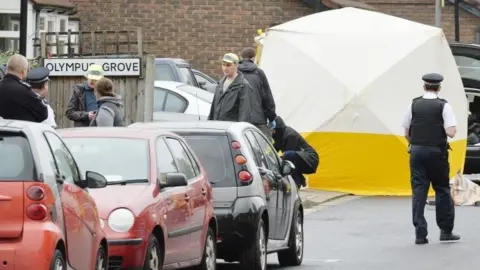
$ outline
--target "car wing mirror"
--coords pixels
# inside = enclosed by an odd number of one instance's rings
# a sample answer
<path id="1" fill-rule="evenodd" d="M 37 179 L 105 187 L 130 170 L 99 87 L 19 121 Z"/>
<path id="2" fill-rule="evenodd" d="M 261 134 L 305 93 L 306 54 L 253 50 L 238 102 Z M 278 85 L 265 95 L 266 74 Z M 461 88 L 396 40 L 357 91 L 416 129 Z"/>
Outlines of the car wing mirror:
<path id="1" fill-rule="evenodd" d="M 283 160 L 282 163 L 282 173 L 284 176 L 291 175 L 295 169 L 295 166 L 291 161 L 287 160 Z"/>
<path id="2" fill-rule="evenodd" d="M 181 173 L 167 173 L 164 179 L 166 179 L 164 181 L 159 183 L 160 188 L 172 187 L 187 186 L 188 184 L 187 178 L 186 178 L 185 174 Z"/>
<path id="3" fill-rule="evenodd" d="M 107 186 L 107 180 L 102 174 L 95 172 L 91 171 L 87 171 L 86 174 L 86 186 L 89 188 L 103 188 Z"/>

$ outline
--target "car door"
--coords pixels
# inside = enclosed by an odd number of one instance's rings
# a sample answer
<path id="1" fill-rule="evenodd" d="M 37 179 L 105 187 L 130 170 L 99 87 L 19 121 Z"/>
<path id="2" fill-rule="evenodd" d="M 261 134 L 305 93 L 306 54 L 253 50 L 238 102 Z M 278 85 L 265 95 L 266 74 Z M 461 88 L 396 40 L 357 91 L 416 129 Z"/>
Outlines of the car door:
<path id="1" fill-rule="evenodd" d="M 474 88 L 478 88 L 478 84 L 480 80 L 480 45 L 470 44 L 454 43 L 449 45 L 450 47 L 458 68 L 460 74 L 464 85 L 464 87 Z"/>
<path id="2" fill-rule="evenodd" d="M 164 112 L 183 113 L 187 110 L 188 102 L 185 98 L 178 94 L 174 92 L 167 89 L 156 87 L 154 91 L 154 112 Z"/>
<path id="3" fill-rule="evenodd" d="M 183 148 L 192 166 L 195 177 L 189 182 L 193 198 L 191 201 L 191 206 L 193 209 L 193 213 L 192 217 L 193 225 L 191 238 L 192 250 L 192 254 L 193 258 L 199 258 L 202 254 L 203 249 L 204 247 L 203 243 L 205 242 L 203 238 L 203 228 L 206 223 L 206 217 L 208 192 L 207 190 L 208 186 L 207 183 L 208 179 L 201 173 L 200 168 L 189 147 L 183 142 L 179 141 Z"/>
<path id="4" fill-rule="evenodd" d="M 280 160 L 274 148 L 268 141 L 263 134 L 255 130 L 251 130 L 264 153 L 268 168 L 271 170 L 277 182 L 277 215 L 276 213 L 277 223 L 276 231 L 274 239 L 285 239 L 288 229 L 289 222 L 287 222 L 291 220 L 292 195 L 291 197 L 291 184 L 290 180 L 288 176 L 282 176 L 281 171 L 281 166 Z"/>
<path id="5" fill-rule="evenodd" d="M 166 81 L 177 81 L 175 80 L 175 76 L 174 74 L 171 66 L 166 64 L 156 64 L 156 76 L 155 80 Z"/>
<path id="6" fill-rule="evenodd" d="M 90 268 L 92 257 L 92 251 L 94 243 L 95 229 L 92 222 L 88 217 L 93 215 L 87 212 L 92 210 L 87 206 L 88 199 L 86 191 L 77 185 L 82 181 L 76 164 L 71 154 L 68 149 L 57 135 L 51 132 L 45 132 L 44 135 L 48 143 L 55 162 L 55 168 L 57 181 L 59 186 L 65 224 L 67 253 L 69 263 L 73 268 L 81 270 Z M 80 250 L 85 252 L 78 252 Z"/>
<path id="7" fill-rule="evenodd" d="M 185 199 L 187 194 L 187 187 L 182 186 L 178 187 L 171 187 L 162 189 L 161 192 L 164 197 L 166 205 L 166 215 L 165 222 L 167 237 L 165 247 L 166 245 L 164 265 L 166 265 L 181 262 L 188 247 L 190 239 L 190 235 L 185 233 L 185 228 L 188 226 L 190 219 L 188 215 L 188 204 Z M 175 173 L 179 172 L 177 164 L 170 149 L 167 145 L 163 137 L 159 137 L 156 141 L 157 179 L 158 178 L 160 182 L 165 182 L 166 173 Z M 163 215 L 163 213 L 158 213 L 159 215 Z"/>
<path id="8" fill-rule="evenodd" d="M 201 189 L 198 185 L 198 177 L 195 173 L 195 171 L 187 153 L 185 151 L 180 141 L 175 138 L 167 137 L 167 143 L 172 152 L 174 158 L 180 173 L 184 173 L 189 183 L 185 199 L 188 206 L 186 215 L 188 220 L 188 222 L 183 232 L 184 234 L 189 236 L 189 242 L 185 246 L 184 260 L 190 260 L 196 258 L 196 253 L 201 243 L 192 240 L 200 237 L 197 235 L 201 233 L 202 224 L 199 225 L 197 219 L 201 213 L 196 214 L 195 204 L 199 199 L 201 195 Z"/>
<path id="9" fill-rule="evenodd" d="M 251 130 L 246 130 L 244 134 L 247 141 L 251 150 L 255 157 L 255 162 L 258 169 L 262 178 L 263 184 L 264 186 L 268 212 L 269 218 L 269 239 L 275 239 L 276 231 L 278 226 L 277 221 L 277 213 L 278 183 L 277 179 L 273 173 L 268 167 L 265 155 Z"/>
<path id="10" fill-rule="evenodd" d="M 178 69 L 182 78 L 182 82 L 183 82 L 195 87 L 199 87 L 198 83 L 195 78 L 190 67 L 191 66 L 186 66 L 178 65 Z"/>
<path id="11" fill-rule="evenodd" d="M 209 77 L 204 74 L 194 70 L 192 71 L 198 83 L 201 88 L 206 90 L 215 89 L 215 88 L 217 84 L 213 79 Z"/>

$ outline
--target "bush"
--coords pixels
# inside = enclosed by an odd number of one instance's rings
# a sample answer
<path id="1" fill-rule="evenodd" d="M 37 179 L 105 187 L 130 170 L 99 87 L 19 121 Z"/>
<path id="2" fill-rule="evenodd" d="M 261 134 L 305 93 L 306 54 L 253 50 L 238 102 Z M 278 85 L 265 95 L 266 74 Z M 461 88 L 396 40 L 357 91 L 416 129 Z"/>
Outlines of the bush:
<path id="1" fill-rule="evenodd" d="M 0 67 L 3 67 L 7 62 L 10 57 L 15 54 L 18 54 L 18 51 L 8 50 L 9 51 L 0 52 Z M 37 59 L 29 59 L 30 65 L 30 69 L 35 68 L 39 66 L 39 63 Z"/>

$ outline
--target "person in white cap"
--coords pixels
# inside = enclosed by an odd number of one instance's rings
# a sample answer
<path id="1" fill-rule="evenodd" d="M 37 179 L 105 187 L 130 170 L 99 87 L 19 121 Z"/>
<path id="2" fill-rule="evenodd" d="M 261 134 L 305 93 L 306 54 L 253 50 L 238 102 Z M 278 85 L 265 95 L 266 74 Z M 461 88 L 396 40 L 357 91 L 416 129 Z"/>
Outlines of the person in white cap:
<path id="1" fill-rule="evenodd" d="M 66 112 L 65 111 L 67 118 L 74 122 L 74 127 L 84 127 L 89 126 L 91 121 L 94 117 L 98 109 L 97 100 L 94 93 L 94 88 L 97 81 L 104 77 L 104 72 L 103 68 L 99 65 L 90 65 L 87 71 L 86 77 L 87 81 L 81 84 L 77 84 L 73 86 Z"/>

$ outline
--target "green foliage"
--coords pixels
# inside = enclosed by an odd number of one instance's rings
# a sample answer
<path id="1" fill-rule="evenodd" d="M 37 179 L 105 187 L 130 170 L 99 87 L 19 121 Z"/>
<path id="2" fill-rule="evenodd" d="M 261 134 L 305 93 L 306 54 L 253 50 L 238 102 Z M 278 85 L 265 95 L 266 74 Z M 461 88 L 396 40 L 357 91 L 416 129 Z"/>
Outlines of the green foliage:
<path id="1" fill-rule="evenodd" d="M 6 65 L 7 62 L 10 57 L 15 54 L 18 54 L 18 51 L 9 50 L 7 51 L 0 51 L 0 66 Z M 31 59 L 29 60 L 30 64 L 30 69 L 35 68 L 39 66 L 39 63 L 37 59 Z"/>

